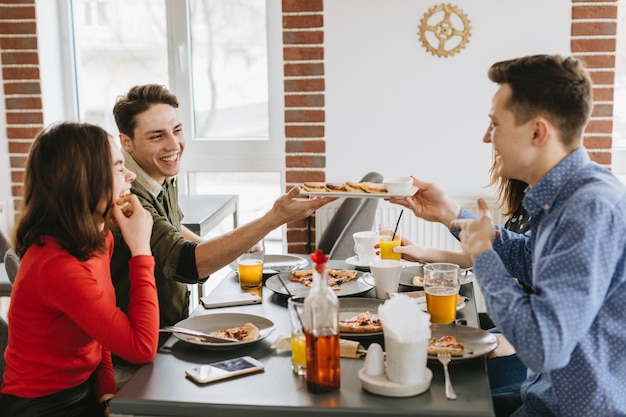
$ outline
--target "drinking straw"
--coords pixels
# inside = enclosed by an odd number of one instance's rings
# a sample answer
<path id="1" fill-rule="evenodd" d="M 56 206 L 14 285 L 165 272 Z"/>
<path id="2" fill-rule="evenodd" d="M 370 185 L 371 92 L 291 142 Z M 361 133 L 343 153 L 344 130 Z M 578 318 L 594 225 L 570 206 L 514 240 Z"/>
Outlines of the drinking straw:
<path id="1" fill-rule="evenodd" d="M 392 238 L 391 240 L 393 241 L 397 232 L 402 215 L 404 210 L 402 209 L 399 215 Z"/>

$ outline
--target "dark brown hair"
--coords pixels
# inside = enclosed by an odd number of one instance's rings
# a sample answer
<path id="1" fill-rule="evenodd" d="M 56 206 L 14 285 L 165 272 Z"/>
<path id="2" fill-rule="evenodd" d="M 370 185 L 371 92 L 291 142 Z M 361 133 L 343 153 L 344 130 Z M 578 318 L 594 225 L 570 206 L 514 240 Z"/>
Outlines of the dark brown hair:
<path id="1" fill-rule="evenodd" d="M 113 113 L 119 132 L 124 134 L 133 139 L 133 133 L 136 126 L 135 116 L 147 110 L 155 104 L 167 104 L 177 109 L 179 105 L 177 97 L 162 85 L 154 84 L 146 84 L 148 85 L 135 86 L 131 88 L 125 96 L 119 96 L 113 109 Z"/>
<path id="2" fill-rule="evenodd" d="M 105 218 L 112 202 L 113 184 L 113 166 L 108 133 L 100 127 L 85 123 L 64 122 L 45 129 L 38 134 L 30 150 L 25 169 L 23 205 L 15 232 L 15 248 L 18 255 L 23 256 L 27 249 L 34 244 L 42 245 L 42 236 L 51 236 L 57 239 L 60 245 L 71 254 L 82 261 L 89 259 L 95 252 L 104 250 L 104 236 L 93 216 L 101 200 L 106 198 Z"/>
<path id="3" fill-rule="evenodd" d="M 508 83 L 512 89 L 512 93 L 508 108 L 514 113 L 517 124 L 522 124 L 537 116 L 541 115 L 550 119 L 561 134 L 561 140 L 564 145 L 571 148 L 578 146 L 582 137 L 582 133 L 589 119 L 593 107 L 592 88 L 592 83 L 582 61 L 574 57 L 564 57 L 556 55 L 534 55 L 496 63 L 489 69 L 488 75 L 490 80 L 499 84 Z"/>
<path id="4" fill-rule="evenodd" d="M 500 208 L 504 208 L 503 214 L 510 217 L 522 204 L 526 189 L 528 186 L 527 182 L 515 179 L 501 177 L 497 171 L 497 163 L 494 157 L 493 163 L 489 171 L 491 177 L 488 186 L 496 188 L 497 192 L 497 201 Z"/>

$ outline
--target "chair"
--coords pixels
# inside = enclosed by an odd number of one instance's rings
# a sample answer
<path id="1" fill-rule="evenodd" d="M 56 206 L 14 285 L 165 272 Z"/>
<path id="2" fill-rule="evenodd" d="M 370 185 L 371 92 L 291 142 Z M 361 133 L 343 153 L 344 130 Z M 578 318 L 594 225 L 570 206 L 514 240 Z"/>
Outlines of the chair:
<path id="1" fill-rule="evenodd" d="M 4 262 L 5 270 L 12 285 L 17 274 L 20 263 L 20 259 L 19 257 L 12 248 L 9 248 L 4 256 Z"/>
<path id="2" fill-rule="evenodd" d="M 4 352 L 8 344 L 8 324 L 4 317 L 0 316 L 0 387 L 2 384 L 5 367 Z"/>
<path id="3" fill-rule="evenodd" d="M 12 288 L 12 281 L 9 276 L 5 269 L 4 262 L 0 266 L 0 296 L 10 296 Z M 6 253 L 10 248 L 10 243 L 4 232 L 0 229 L 0 262 L 5 258 Z"/>
<path id="4" fill-rule="evenodd" d="M 328 254 L 329 259 L 339 259 L 343 260 L 354 255 L 354 242 L 352 236 L 355 232 L 366 230 L 371 230 L 373 227 L 378 203 L 378 199 L 374 198 L 346 198 L 337 211 L 325 229 L 319 241 L 318 246 L 323 252 Z M 361 182 L 366 182 L 382 183 L 383 179 L 381 174 L 374 172 L 370 172 L 361 179 Z"/>

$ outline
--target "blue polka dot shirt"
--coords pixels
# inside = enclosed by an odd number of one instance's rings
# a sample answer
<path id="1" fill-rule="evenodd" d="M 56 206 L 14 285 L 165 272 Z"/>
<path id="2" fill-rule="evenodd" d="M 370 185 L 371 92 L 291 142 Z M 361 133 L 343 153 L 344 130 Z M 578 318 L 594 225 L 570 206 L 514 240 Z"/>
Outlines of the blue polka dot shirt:
<path id="1" fill-rule="evenodd" d="M 499 228 L 501 237 L 494 242 L 494 250 L 481 253 L 476 257 L 473 265 L 476 277 L 483 291 L 490 316 L 516 349 L 517 354 L 529 369 L 529 377 L 522 387 L 523 405 L 513 416 L 626 416 L 626 189 L 609 171 L 590 161 L 586 149 L 579 147 L 550 171 L 534 186 L 527 189 L 523 204 L 531 216 L 531 230 L 522 236 Z M 516 276 L 534 289 L 534 294 L 528 294 L 513 281 Z M 464 208 L 459 218 L 476 217 Z M 458 229 L 453 231 L 458 237 Z"/>

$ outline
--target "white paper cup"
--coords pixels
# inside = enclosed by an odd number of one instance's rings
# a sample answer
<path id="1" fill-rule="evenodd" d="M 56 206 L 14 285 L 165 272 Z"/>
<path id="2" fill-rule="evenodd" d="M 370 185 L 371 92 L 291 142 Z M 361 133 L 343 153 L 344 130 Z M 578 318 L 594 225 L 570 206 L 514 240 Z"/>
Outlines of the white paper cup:
<path id="1" fill-rule="evenodd" d="M 362 278 L 368 283 L 376 288 L 376 297 L 380 299 L 385 299 L 389 298 L 389 293 L 393 292 L 397 292 L 402 268 L 401 261 L 384 259 L 385 260 L 377 260 L 371 263 L 370 266 L 371 273 L 365 273 Z"/>
<path id="2" fill-rule="evenodd" d="M 385 365 L 387 379 L 392 382 L 400 384 L 417 384 L 423 382 L 426 376 L 427 351 L 428 339 L 421 339 L 411 342 L 400 342 L 384 334 L 386 358 Z"/>

